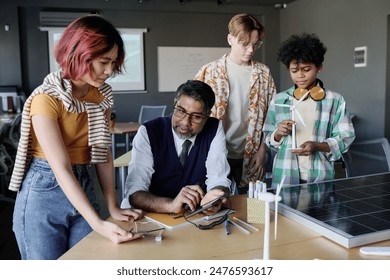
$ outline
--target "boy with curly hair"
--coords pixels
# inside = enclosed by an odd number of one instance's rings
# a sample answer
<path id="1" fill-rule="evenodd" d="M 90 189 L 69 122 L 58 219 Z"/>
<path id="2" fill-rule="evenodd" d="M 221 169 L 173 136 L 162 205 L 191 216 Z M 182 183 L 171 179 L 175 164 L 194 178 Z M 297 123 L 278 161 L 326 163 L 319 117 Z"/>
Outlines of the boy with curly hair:
<path id="1" fill-rule="evenodd" d="M 268 111 L 264 128 L 265 142 L 269 147 L 277 152 L 274 159 L 272 184 L 274 188 L 280 182 L 282 177 L 285 177 L 284 184 L 291 185 L 329 180 L 334 179 L 334 166 L 333 162 L 341 158 L 342 153 L 346 152 L 355 138 L 355 132 L 343 96 L 324 87 L 323 82 L 316 77 L 323 69 L 323 64 L 326 48 L 315 34 L 303 34 L 292 36 L 282 44 L 278 52 L 278 60 L 284 64 L 289 71 L 291 79 L 294 85 L 290 88 L 277 94 L 272 100 Z"/>

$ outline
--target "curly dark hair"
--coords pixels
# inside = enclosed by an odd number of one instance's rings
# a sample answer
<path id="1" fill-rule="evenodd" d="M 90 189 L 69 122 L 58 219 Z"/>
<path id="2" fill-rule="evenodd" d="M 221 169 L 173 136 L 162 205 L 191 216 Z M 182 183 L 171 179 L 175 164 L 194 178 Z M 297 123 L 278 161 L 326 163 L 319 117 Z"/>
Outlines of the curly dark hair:
<path id="1" fill-rule="evenodd" d="M 303 62 L 306 63 L 315 63 L 316 67 L 320 67 L 324 60 L 324 56 L 327 49 L 315 34 L 310 34 L 304 33 L 301 35 L 293 35 L 281 44 L 281 46 L 277 54 L 277 59 L 289 68 L 290 62 L 295 60 L 299 63 Z"/>

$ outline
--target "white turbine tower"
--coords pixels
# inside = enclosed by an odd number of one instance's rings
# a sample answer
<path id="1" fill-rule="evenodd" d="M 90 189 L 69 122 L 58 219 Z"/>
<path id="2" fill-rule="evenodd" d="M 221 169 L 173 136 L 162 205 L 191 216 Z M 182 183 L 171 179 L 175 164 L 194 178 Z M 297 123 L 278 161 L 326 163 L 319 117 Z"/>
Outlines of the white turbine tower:
<path id="1" fill-rule="evenodd" d="M 283 107 L 287 107 L 290 108 L 291 114 L 291 120 L 295 122 L 295 118 L 294 113 L 297 115 L 300 121 L 305 128 L 306 126 L 306 125 L 303 119 L 298 110 L 296 110 L 297 106 L 307 97 L 310 92 L 310 90 L 309 90 L 298 100 L 296 104 L 292 105 L 282 104 L 275 104 L 275 106 Z M 292 148 L 290 149 L 296 149 L 296 127 L 294 123 L 292 126 Z"/>
<path id="2" fill-rule="evenodd" d="M 274 237 L 276 240 L 277 230 L 277 224 L 278 208 L 278 204 L 281 199 L 279 195 L 285 179 L 285 176 L 283 176 L 280 184 L 277 185 L 276 195 L 269 192 L 262 192 L 258 193 L 258 198 L 263 201 L 265 202 L 265 224 L 264 231 L 263 260 L 269 260 L 269 249 L 270 235 L 269 237 L 270 229 L 270 204 L 271 202 L 275 202 L 275 230 L 274 228 L 275 233 Z"/>
<path id="3" fill-rule="evenodd" d="M 277 239 L 277 235 L 278 217 L 278 203 L 281 199 L 280 194 L 280 192 L 283 186 L 285 178 L 285 176 L 283 176 L 281 180 L 280 184 L 277 185 L 275 197 L 275 209 L 274 213 L 275 215 L 275 219 L 274 224 L 275 222 L 274 233 L 274 238 L 275 240 Z"/>

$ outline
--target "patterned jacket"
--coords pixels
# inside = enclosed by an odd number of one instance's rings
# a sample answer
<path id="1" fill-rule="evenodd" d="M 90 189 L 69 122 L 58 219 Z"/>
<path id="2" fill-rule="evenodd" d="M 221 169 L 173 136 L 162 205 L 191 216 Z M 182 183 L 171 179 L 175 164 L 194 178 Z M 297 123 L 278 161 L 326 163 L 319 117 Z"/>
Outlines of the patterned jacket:
<path id="1" fill-rule="evenodd" d="M 347 151 L 349 147 L 355 139 L 355 133 L 344 98 L 340 94 L 327 90 L 325 99 L 316 103 L 316 116 L 312 139 L 316 142 L 327 142 L 330 148 L 330 153 L 318 152 L 313 153 L 310 157 L 311 167 L 308 173 L 308 183 L 334 179 L 334 166 L 333 162 L 341 158 L 342 154 Z M 277 128 L 278 123 L 286 119 L 291 119 L 291 113 L 288 107 L 275 106 L 275 104 L 283 104 L 292 105 L 293 99 L 293 92 L 296 87 L 293 87 L 283 92 L 277 94 L 270 104 L 264 128 L 265 142 L 269 147 L 277 150 L 273 165 L 273 176 L 272 183 L 273 187 L 280 183 L 282 176 L 286 176 L 284 184 L 289 185 L 299 184 L 299 172 L 297 156 L 285 149 L 291 148 L 291 136 L 285 137 L 280 147 L 276 148 L 271 145 L 271 135 Z"/>
<path id="2" fill-rule="evenodd" d="M 243 125 L 247 125 L 248 131 L 246 136 L 243 168 L 243 176 L 240 185 L 244 186 L 248 184 L 248 179 L 246 175 L 247 166 L 252 155 L 258 151 L 262 142 L 263 136 L 262 131 L 269 105 L 276 91 L 275 84 L 269 69 L 266 65 L 252 60 L 252 70 L 250 82 L 248 86 L 249 92 L 249 106 L 248 110 L 250 114 L 249 120 L 242 120 Z M 207 64 L 202 67 L 196 75 L 194 79 L 202 81 L 210 85 L 216 96 L 216 101 L 212 111 L 211 116 L 221 119 L 223 123 L 225 122 L 229 96 L 229 81 L 226 69 L 226 60 L 228 55 L 226 53 L 222 58 Z"/>

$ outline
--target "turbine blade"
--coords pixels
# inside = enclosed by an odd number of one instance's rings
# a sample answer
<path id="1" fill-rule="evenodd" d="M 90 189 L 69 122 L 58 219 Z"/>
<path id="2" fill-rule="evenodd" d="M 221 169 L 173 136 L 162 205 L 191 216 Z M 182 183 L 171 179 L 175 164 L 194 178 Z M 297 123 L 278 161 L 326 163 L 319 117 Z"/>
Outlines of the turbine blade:
<path id="1" fill-rule="evenodd" d="M 290 107 L 291 109 L 292 105 L 282 104 L 275 104 L 275 106 L 282 107 Z"/>
<path id="2" fill-rule="evenodd" d="M 298 101 L 294 106 L 295 108 L 294 109 L 305 99 L 310 92 L 310 90 L 306 92 Z"/>

